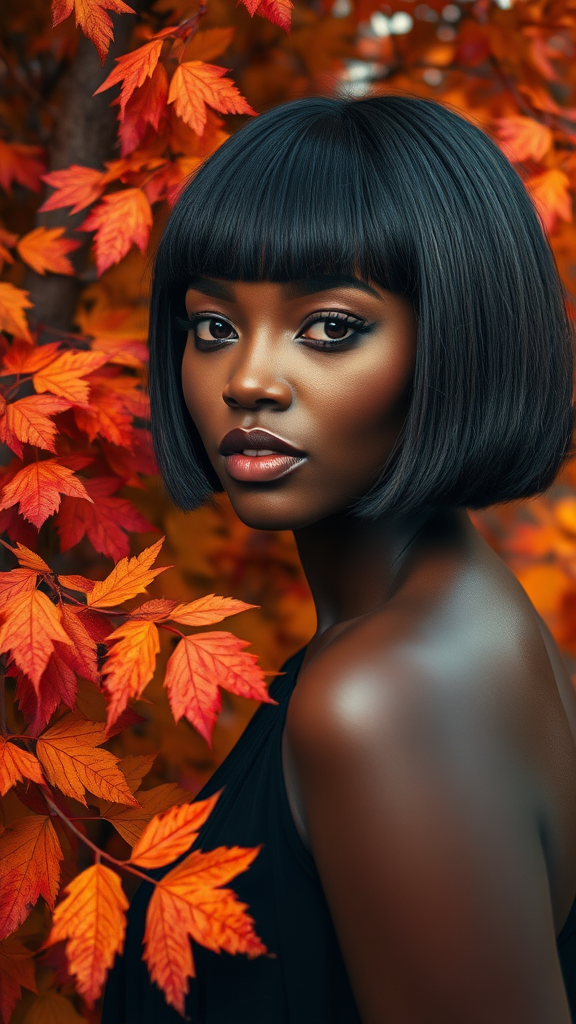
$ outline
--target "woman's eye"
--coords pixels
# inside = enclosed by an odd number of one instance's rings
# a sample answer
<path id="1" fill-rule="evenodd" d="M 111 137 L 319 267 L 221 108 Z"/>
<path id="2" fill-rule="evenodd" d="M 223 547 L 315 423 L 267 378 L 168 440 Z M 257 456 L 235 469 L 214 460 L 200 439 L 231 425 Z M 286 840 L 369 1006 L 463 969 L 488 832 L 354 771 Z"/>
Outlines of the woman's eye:
<path id="1" fill-rule="evenodd" d="M 355 335 L 366 332 L 367 326 L 365 321 L 358 320 L 348 315 L 340 316 L 323 316 L 316 320 L 311 321 L 305 327 L 300 336 L 302 340 L 313 342 L 322 347 L 330 347 L 337 343 L 352 341 Z"/>
<path id="2" fill-rule="evenodd" d="M 209 342 L 217 340 L 231 340 L 237 337 L 235 330 L 230 323 L 223 319 L 215 317 L 200 320 L 196 322 L 194 330 L 198 339 L 204 341 Z"/>

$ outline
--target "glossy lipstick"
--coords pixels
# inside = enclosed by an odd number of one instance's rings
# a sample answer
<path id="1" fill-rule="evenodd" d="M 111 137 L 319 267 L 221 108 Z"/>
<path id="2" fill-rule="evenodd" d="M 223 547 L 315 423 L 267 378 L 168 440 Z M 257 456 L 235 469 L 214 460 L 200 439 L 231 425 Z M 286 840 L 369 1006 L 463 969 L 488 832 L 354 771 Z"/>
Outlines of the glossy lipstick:
<path id="1" fill-rule="evenodd" d="M 235 480 L 256 483 L 280 479 L 305 461 L 306 453 L 296 448 L 288 442 L 263 428 L 246 429 L 236 428 L 226 434 L 219 447 L 219 453 L 223 456 L 228 474 Z"/>

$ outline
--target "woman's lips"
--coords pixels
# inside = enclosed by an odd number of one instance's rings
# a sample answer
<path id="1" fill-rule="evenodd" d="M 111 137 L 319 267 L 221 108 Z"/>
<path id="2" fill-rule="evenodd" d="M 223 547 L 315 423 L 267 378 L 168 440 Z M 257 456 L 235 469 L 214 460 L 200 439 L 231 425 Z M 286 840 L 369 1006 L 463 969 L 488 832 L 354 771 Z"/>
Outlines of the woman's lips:
<path id="1" fill-rule="evenodd" d="M 264 454 L 253 454 L 237 453 L 226 456 L 224 460 L 227 472 L 234 479 L 240 481 L 256 482 L 279 479 L 285 475 L 306 459 L 302 456 L 292 456 L 276 452 Z"/>

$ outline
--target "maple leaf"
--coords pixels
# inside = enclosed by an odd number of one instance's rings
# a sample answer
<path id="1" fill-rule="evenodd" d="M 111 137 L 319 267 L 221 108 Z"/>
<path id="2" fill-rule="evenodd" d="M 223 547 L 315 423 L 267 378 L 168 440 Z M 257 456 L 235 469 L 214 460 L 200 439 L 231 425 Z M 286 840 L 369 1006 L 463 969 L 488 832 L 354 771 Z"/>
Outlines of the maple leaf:
<path id="1" fill-rule="evenodd" d="M 37 581 L 37 573 L 33 570 L 26 568 L 18 568 L 7 572 L 0 572 L 0 610 L 4 607 L 8 601 L 19 594 L 35 590 Z"/>
<path id="2" fill-rule="evenodd" d="M 5 543 L 7 542 L 1 542 L 16 556 L 20 566 L 33 570 L 37 573 L 51 572 L 49 565 L 35 552 L 18 542 L 15 548 Z"/>
<path id="3" fill-rule="evenodd" d="M 92 374 L 89 381 L 90 387 L 90 405 L 86 408 L 76 408 L 74 413 L 77 426 L 87 434 L 90 442 L 99 436 L 105 438 L 113 444 L 130 448 L 132 439 L 132 414 L 126 411 L 126 395 L 118 395 L 110 386 L 110 380 L 104 380 L 96 374 Z"/>
<path id="4" fill-rule="evenodd" d="M 37 991 L 35 983 L 35 966 L 32 953 L 17 939 L 11 938 L 0 941 L 0 1024 L 9 1024 L 15 1004 L 21 997 L 21 986 L 35 993 Z"/>
<path id="5" fill-rule="evenodd" d="M 66 351 L 60 355 L 48 365 L 37 371 L 33 377 L 33 386 L 38 393 L 50 392 L 61 397 L 73 404 L 87 405 L 91 385 L 84 379 L 86 375 L 102 366 L 107 361 L 106 353 L 75 351 Z"/>
<path id="6" fill-rule="evenodd" d="M 66 939 L 66 952 L 70 973 L 76 977 L 77 988 L 91 1010 L 100 994 L 108 971 L 116 954 L 123 951 L 128 901 L 122 889 L 120 878 L 112 870 L 97 862 L 79 874 L 64 890 L 64 898 L 55 909 L 53 916 L 53 926 L 45 944 L 47 946 Z"/>
<path id="7" fill-rule="evenodd" d="M 157 66 L 163 43 L 163 39 L 154 39 L 131 52 L 116 58 L 117 65 L 93 95 L 97 95 L 117 84 L 121 84 L 120 97 L 120 119 L 124 118 L 127 103 L 135 89 L 142 86 L 148 78 L 152 77 Z"/>
<path id="8" fill-rule="evenodd" d="M 169 809 L 174 806 L 191 802 L 194 794 L 181 788 L 175 783 L 166 783 L 147 790 L 136 790 L 135 794 L 141 806 L 132 808 L 113 803 L 104 804 L 100 805 L 101 816 L 111 823 L 129 845 L 134 845 L 143 833 L 146 826 L 153 816 Z"/>
<path id="9" fill-rule="evenodd" d="M 289 0 L 238 0 L 238 2 L 243 2 L 251 17 L 255 14 L 265 18 L 273 23 L 277 25 L 285 31 L 289 32 L 291 24 L 291 14 L 294 4 Z"/>
<path id="10" fill-rule="evenodd" d="M 119 626 L 107 640 L 116 642 L 110 650 L 103 670 L 105 687 L 110 699 L 108 714 L 108 729 L 112 726 L 127 705 L 129 699 L 139 697 L 154 674 L 157 653 L 160 649 L 158 630 L 155 624 L 149 621 L 127 621 Z"/>
<path id="11" fill-rule="evenodd" d="M 61 540 L 61 549 L 63 553 L 78 543 L 86 533 L 96 551 L 100 552 L 116 561 L 127 556 L 129 551 L 129 540 L 126 533 L 152 531 L 156 530 L 138 511 L 128 499 L 113 496 L 112 492 L 122 487 L 122 481 L 111 477 L 86 479 L 86 488 L 94 503 L 89 505 L 85 501 L 64 497 L 56 523 Z"/>
<path id="12" fill-rule="evenodd" d="M 258 607 L 233 598 L 216 596 L 212 593 L 191 602 L 177 604 L 168 617 L 172 620 L 181 624 L 196 626 L 212 624 L 220 621 L 226 617 L 237 614 L 249 609 Z"/>
<path id="13" fill-rule="evenodd" d="M 3 357 L 1 375 L 14 374 L 19 375 L 33 373 L 52 362 L 60 349 L 59 342 L 49 343 L 41 346 L 35 345 L 31 341 L 25 341 L 19 338 L 14 339 L 10 347 Z"/>
<path id="14" fill-rule="evenodd" d="M 55 650 L 50 657 L 37 690 L 26 675 L 17 670 L 16 679 L 16 696 L 21 712 L 29 723 L 28 732 L 31 736 L 37 736 L 45 727 L 55 710 L 63 703 L 71 709 L 75 707 L 76 693 L 76 676 L 59 654 Z"/>
<path id="15" fill-rule="evenodd" d="M 56 190 L 40 207 L 39 212 L 48 211 L 65 207 L 71 206 L 70 215 L 74 214 L 97 201 L 105 188 L 102 182 L 103 173 L 92 168 L 74 164 L 67 168 L 50 172 L 41 179 Z"/>
<path id="16" fill-rule="evenodd" d="M 22 260 L 38 274 L 43 275 L 48 271 L 64 275 L 74 275 L 75 270 L 67 256 L 68 253 L 76 249 L 81 245 L 79 241 L 63 237 L 65 228 L 61 227 L 49 228 L 40 226 L 29 232 L 20 239 L 17 245 L 17 251 Z"/>
<path id="17" fill-rule="evenodd" d="M 254 931 L 254 920 L 246 913 L 247 905 L 238 901 L 233 890 L 218 888 L 248 868 L 259 852 L 259 848 L 247 849 L 234 847 L 217 849 L 208 853 L 195 851 L 157 883 L 147 910 L 144 943 L 144 956 L 151 978 L 163 990 L 167 1003 L 184 1015 L 184 996 L 189 992 L 188 978 L 196 974 L 189 938 L 216 952 L 223 950 L 231 954 L 246 953 L 250 958 L 267 953 L 267 949 Z"/>
<path id="18" fill-rule="evenodd" d="M 72 574 L 68 575 L 58 575 L 59 586 L 79 592 L 86 593 L 90 592 L 93 588 L 95 584 L 95 581 L 76 574 Z"/>
<path id="19" fill-rule="evenodd" d="M 268 694 L 262 670 L 256 663 L 256 656 L 243 650 L 249 643 L 227 632 L 216 631 L 186 636 L 181 640 L 168 661 L 164 684 L 167 688 L 172 712 L 176 721 L 185 716 L 211 747 L 211 735 L 221 704 L 219 686 L 244 697 L 270 703 L 276 703 Z"/>
<path id="20" fill-rule="evenodd" d="M 234 84 L 228 79 L 222 77 L 227 73 L 225 68 L 195 60 L 181 63 L 175 71 L 170 84 L 168 103 L 174 103 L 176 112 L 198 135 L 202 135 L 206 122 L 206 104 L 223 113 L 256 114 Z"/>
<path id="21" fill-rule="evenodd" d="M 87 1024 L 86 1018 L 78 1014 L 70 1001 L 55 991 L 51 990 L 43 993 L 33 1002 L 27 1011 L 23 1024 Z"/>
<path id="22" fill-rule="evenodd" d="M 45 815 L 35 815 L 18 819 L 0 835 L 0 855 L 3 870 L 0 876 L 0 938 L 4 938 L 15 930 L 24 920 L 41 895 L 53 909 L 60 882 L 60 862 L 63 856 L 55 830 L 49 817 Z"/>
<path id="23" fill-rule="evenodd" d="M 41 785 L 44 781 L 39 762 L 35 756 L 19 747 L 14 743 L 0 737 L 0 795 L 4 796 L 12 786 L 26 777 Z"/>
<path id="24" fill-rule="evenodd" d="M 23 454 L 22 443 L 28 443 L 52 452 L 57 452 L 54 441 L 57 429 L 56 424 L 48 417 L 70 408 L 70 403 L 60 397 L 44 395 L 30 395 L 5 405 L 0 420 L 0 440 L 9 446 L 20 459 Z"/>
<path id="25" fill-rule="evenodd" d="M 572 201 L 568 176 L 562 171 L 558 169 L 551 169 L 529 179 L 526 183 L 542 220 L 545 230 L 549 232 L 553 230 L 558 217 L 566 221 L 572 221 Z"/>
<path id="26" fill-rule="evenodd" d="M 40 191 L 40 179 L 46 167 L 41 159 L 44 151 L 41 147 L 18 143 L 7 143 L 0 139 L 0 185 L 9 195 L 13 181 L 36 192 Z"/>
<path id="27" fill-rule="evenodd" d="M 57 459 L 50 459 L 32 463 L 20 470 L 2 490 L 0 509 L 8 508 L 18 503 L 20 513 L 39 530 L 48 517 L 58 510 L 61 500 L 60 494 L 67 494 L 73 497 L 83 498 L 88 501 L 92 500 L 85 489 L 83 484 L 70 468 Z"/>
<path id="28" fill-rule="evenodd" d="M 99 680 L 97 657 L 97 641 L 92 637 L 85 624 L 88 617 L 83 607 L 77 608 L 73 606 L 61 604 L 62 625 L 72 643 L 68 646 L 62 647 L 56 643 L 56 650 L 73 671 L 77 672 L 85 678 L 94 682 Z"/>
<path id="29" fill-rule="evenodd" d="M 54 649 L 54 641 L 59 641 L 64 644 L 72 643 L 61 625 L 61 613 L 59 608 L 51 602 L 47 595 L 37 590 L 21 592 L 5 604 L 1 611 L 4 621 L 0 629 L 0 651 L 11 650 L 14 660 L 19 668 L 27 675 L 38 690 L 42 674 Z"/>
<path id="30" fill-rule="evenodd" d="M 8 282 L 0 282 L 0 331 L 5 331 L 32 343 L 32 338 L 28 327 L 24 310 L 33 307 L 28 297 L 29 293 Z"/>
<path id="31" fill-rule="evenodd" d="M 130 558 L 123 558 L 103 581 L 97 581 L 93 589 L 87 596 L 87 605 L 97 608 L 111 608 L 144 592 L 146 587 L 157 575 L 166 570 L 167 566 L 154 569 L 150 568 L 157 557 L 164 541 L 163 536 L 159 541 L 144 550 L 137 556 Z"/>
<path id="32" fill-rule="evenodd" d="M 190 848 L 198 836 L 199 830 L 208 818 L 221 794 L 221 790 L 207 799 L 188 804 L 172 807 L 164 813 L 153 818 L 134 847 L 130 859 L 132 863 L 144 868 L 154 868 L 163 866 L 175 860 L 183 853 Z"/>
<path id="33" fill-rule="evenodd" d="M 76 27 L 80 27 L 86 37 L 94 43 L 103 66 L 110 43 L 113 37 L 113 23 L 106 11 L 112 11 L 119 14 L 126 13 L 134 14 L 136 12 L 121 0 L 52 0 L 53 22 L 54 28 L 68 17 L 74 10 Z"/>
<path id="34" fill-rule="evenodd" d="M 85 790 L 107 800 L 134 806 L 139 802 L 133 797 L 122 773 L 117 766 L 118 758 L 107 750 L 97 749 L 107 738 L 103 723 L 87 721 L 78 711 L 63 717 L 37 739 L 36 752 L 47 779 L 64 793 L 86 805 Z"/>
<path id="35" fill-rule="evenodd" d="M 541 162 L 553 143 L 553 135 L 551 129 L 533 118 L 518 116 L 498 118 L 496 122 L 501 147 L 509 159 L 516 162 L 520 162 L 529 159 Z"/>
<path id="36" fill-rule="evenodd" d="M 135 243 L 143 254 L 146 249 L 152 224 L 152 211 L 147 197 L 144 191 L 138 188 L 128 188 L 102 197 L 102 202 L 91 211 L 86 219 L 76 230 L 83 231 L 96 231 L 95 248 L 97 271 L 99 276 L 108 268 L 122 259 Z"/>
<path id="37" fill-rule="evenodd" d="M 159 128 L 161 118 L 167 103 L 169 86 L 167 73 L 163 65 L 158 63 L 152 76 L 133 92 L 125 107 L 124 114 L 120 122 L 118 133 L 121 144 L 121 153 L 123 157 L 129 155 L 138 145 L 142 140 L 149 124 L 157 132 Z"/>

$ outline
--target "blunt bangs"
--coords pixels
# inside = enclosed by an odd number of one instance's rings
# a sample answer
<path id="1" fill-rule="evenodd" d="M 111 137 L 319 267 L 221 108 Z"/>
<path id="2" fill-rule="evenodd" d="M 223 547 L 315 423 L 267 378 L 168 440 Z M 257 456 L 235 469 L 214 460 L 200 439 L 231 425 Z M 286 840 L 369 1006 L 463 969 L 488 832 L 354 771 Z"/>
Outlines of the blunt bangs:
<path id="1" fill-rule="evenodd" d="M 183 509 L 195 508 L 221 487 L 183 400 L 180 369 L 187 335 L 175 325 L 177 316 L 185 316 L 185 294 L 191 280 L 199 275 L 231 280 L 285 282 L 320 275 L 354 275 L 410 299 L 419 325 L 410 407 L 395 449 L 370 493 L 358 496 L 353 512 L 370 518 L 442 506 L 478 508 L 537 494 L 549 487 L 569 452 L 572 429 L 572 336 L 556 266 L 533 206 L 518 175 L 494 143 L 481 130 L 439 104 L 397 95 L 363 100 L 304 99 L 278 107 L 247 123 L 204 163 L 175 206 L 156 254 L 151 304 L 150 381 L 153 438 L 160 469 L 171 497 Z"/>

